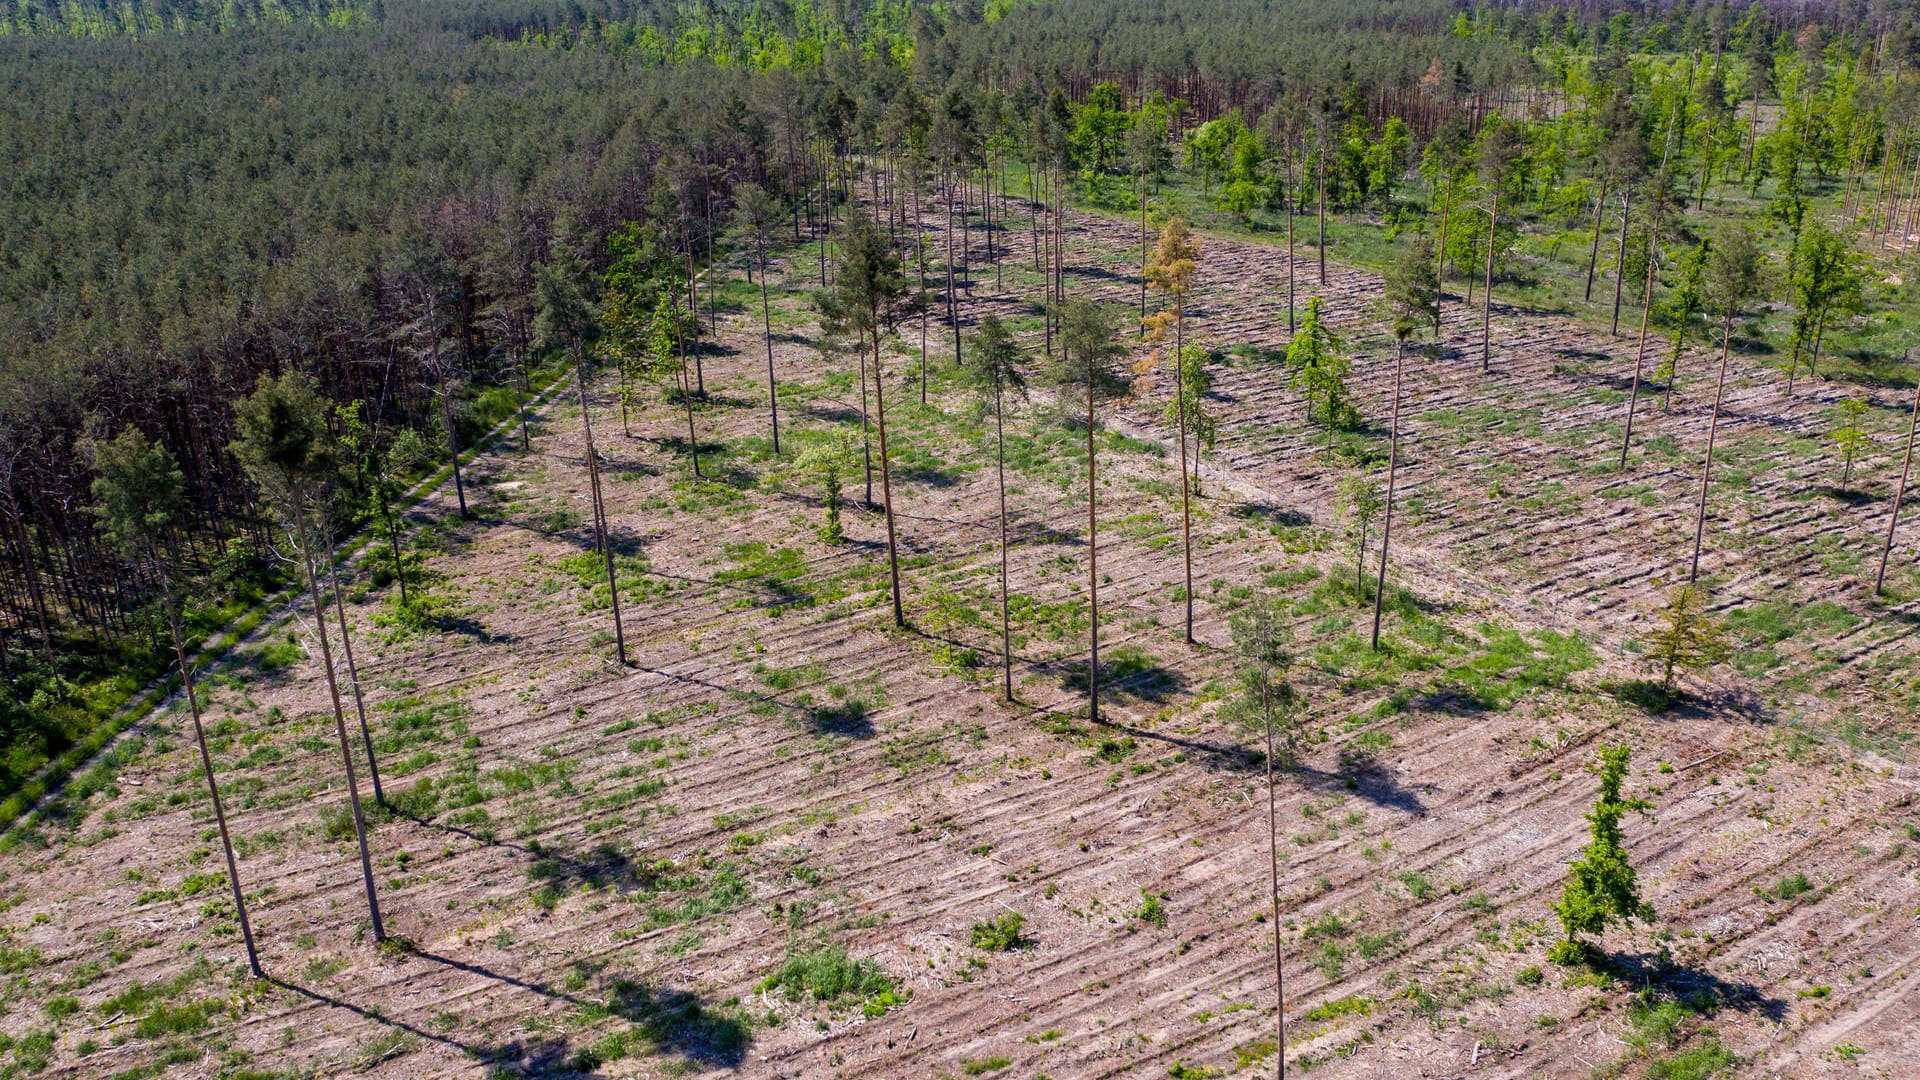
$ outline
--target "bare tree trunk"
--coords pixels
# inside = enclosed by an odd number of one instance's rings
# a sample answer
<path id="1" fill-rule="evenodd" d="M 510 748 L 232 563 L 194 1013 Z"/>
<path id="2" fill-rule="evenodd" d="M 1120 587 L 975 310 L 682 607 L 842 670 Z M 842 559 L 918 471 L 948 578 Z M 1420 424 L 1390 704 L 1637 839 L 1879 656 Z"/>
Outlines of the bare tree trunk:
<path id="1" fill-rule="evenodd" d="M 1630 218 L 1630 210 L 1633 192 L 1632 184 L 1628 184 L 1623 194 L 1623 205 L 1617 251 L 1616 270 L 1613 292 L 1610 336 L 1617 336 L 1624 274 L 1624 254 Z"/>
<path id="2" fill-rule="evenodd" d="M 582 359 L 576 354 L 575 362 L 577 387 L 580 399 L 590 487 L 597 536 L 607 572 L 618 663 L 624 668 L 627 662 L 624 645 L 624 635 L 619 603 L 617 579 L 610 535 L 610 519 L 606 511 L 598 472 L 597 455 L 592 434 L 589 402 Z M 681 375 L 683 394 L 687 390 L 685 366 L 683 361 Z M 691 402 L 688 398 L 690 433 L 691 433 Z M 695 453 L 695 469 L 698 476 L 697 443 Z"/>
<path id="3" fill-rule="evenodd" d="M 320 522 L 327 558 L 327 569 L 343 651 L 368 764 L 368 769 L 377 805 L 386 806 L 385 800 L 357 673 L 357 667 L 351 647 L 350 631 L 345 617 L 343 593 L 337 575 L 337 562 L 330 524 L 322 514 Z"/>
<path id="4" fill-rule="evenodd" d="M 877 424 L 880 451 L 885 521 L 887 530 L 889 567 L 895 627 L 906 628 L 902 604 L 894 513 L 891 496 L 889 457 L 887 449 L 883 381 L 880 363 L 880 344 L 878 326 L 872 330 L 875 399 Z"/>
<path id="5" fill-rule="evenodd" d="M 172 593 L 170 576 L 150 544 L 150 555 L 159 569 L 163 601 L 193 725 L 196 742 L 200 755 L 227 867 L 229 881 L 251 973 L 256 979 L 265 977 L 257 952 L 237 871 L 237 863 L 202 723 L 191 667 L 185 652 L 182 631 Z"/>
<path id="6" fill-rule="evenodd" d="M 1193 601 L 1190 496 L 1187 462 L 1187 416 L 1185 394 L 1183 333 L 1184 329 L 1184 295 L 1176 295 L 1176 348 L 1175 365 L 1181 483 L 1182 507 L 1183 551 L 1185 591 L 1184 601 L 1185 615 L 1184 640 L 1193 645 Z"/>
<path id="7" fill-rule="evenodd" d="M 1371 638 L 1371 650 L 1378 651 L 1384 592 L 1384 586 L 1389 556 L 1392 513 L 1397 475 L 1398 419 L 1402 394 L 1402 377 L 1406 343 L 1400 341 L 1396 352 L 1394 400 L 1391 415 L 1389 473 L 1384 511 L 1382 549 L 1379 563 Z"/>
<path id="8" fill-rule="evenodd" d="M 1140 212 L 1141 268 L 1139 294 L 1139 335 L 1144 339 L 1146 333 L 1145 314 L 1147 291 L 1147 270 L 1149 258 L 1148 247 L 1148 217 L 1145 181 L 1145 171 L 1141 170 L 1138 177 Z"/>
<path id="9" fill-rule="evenodd" d="M 995 409 L 997 444 L 997 463 L 1000 545 L 1000 595 L 1002 614 L 1003 688 L 1006 701 L 1014 701 L 1011 674 L 1010 619 L 1008 604 L 1008 526 L 1004 458 L 1005 443 L 1002 387 L 1000 369 L 995 365 Z"/>
<path id="10" fill-rule="evenodd" d="M 1453 181 L 1449 175 L 1446 194 L 1442 201 L 1437 252 L 1437 263 L 1435 301 L 1435 318 L 1434 325 L 1437 342 L 1441 324 L 1441 306 L 1443 302 L 1445 287 L 1445 277 L 1447 266 L 1446 242 L 1453 191 Z"/>
<path id="11" fill-rule="evenodd" d="M 1485 291 L 1483 313 L 1483 374 L 1490 370 L 1490 322 L 1492 303 L 1491 290 L 1494 268 L 1497 232 L 1499 197 L 1499 183 L 1495 182 L 1490 212 L 1489 234 L 1485 275 Z"/>
<path id="12" fill-rule="evenodd" d="M 1284 1012 L 1284 952 L 1281 932 L 1278 866 L 1277 815 L 1274 762 L 1276 750 L 1273 733 L 1274 721 L 1268 687 L 1262 683 L 1263 713 L 1267 747 L 1266 760 L 1266 775 L 1268 795 L 1270 884 L 1270 923 L 1272 931 L 1275 963 L 1276 994 L 1275 1037 L 1276 1078 L 1285 1078 L 1286 1042 Z"/>
<path id="13" fill-rule="evenodd" d="M 1597 255 L 1605 203 L 1607 197 L 1610 174 L 1603 171 L 1601 184 L 1596 204 L 1584 298 L 1589 301 L 1597 270 Z"/>
<path id="14" fill-rule="evenodd" d="M 863 346 L 858 350 L 861 386 L 861 410 L 863 465 L 865 494 L 864 503 L 869 510 L 875 505 L 872 496 L 872 443 L 868 396 L 869 392 L 869 377 L 866 350 Z"/>
<path id="15" fill-rule="evenodd" d="M 1916 386 L 1914 404 L 1910 419 L 1909 432 L 1902 470 L 1891 510 L 1886 538 L 1876 578 L 1875 595 L 1884 593 L 1884 580 L 1906 485 L 1913 456 L 1916 426 L 1920 426 L 1920 386 Z"/>
<path id="16" fill-rule="evenodd" d="M 1323 287 L 1327 284 L 1326 255 L 1326 230 L 1325 165 L 1326 147 L 1323 139 L 1318 158 L 1317 183 L 1318 221 L 1318 260 L 1319 282 Z"/>
<path id="17" fill-rule="evenodd" d="M 780 453 L 777 396 L 771 334 L 769 297 L 768 293 L 765 236 L 756 229 L 757 247 L 763 305 L 763 328 L 766 353 L 769 396 L 770 424 L 773 454 L 777 457 Z"/>
<path id="18" fill-rule="evenodd" d="M 1658 273 L 1655 258 L 1658 243 L 1657 236 L 1650 235 L 1646 278 L 1643 303 L 1643 317 L 1639 335 L 1634 372 L 1632 379 L 1619 467 L 1625 468 L 1632 436 L 1638 392 L 1641 381 L 1648 336 L 1653 287 Z"/>
<path id="19" fill-rule="evenodd" d="M 439 385 L 442 410 L 442 421 L 446 431 L 453 477 L 455 483 L 458 509 L 461 517 L 469 516 L 465 499 L 460 458 L 460 451 L 449 389 L 445 371 L 440 362 L 439 342 L 437 335 L 432 344 L 432 362 Z"/>
<path id="20" fill-rule="evenodd" d="M 350 805 L 355 827 L 374 940 L 381 943 L 386 937 L 377 898 L 364 817 L 361 807 L 341 698 L 335 676 L 330 646 L 325 625 L 325 606 L 322 599 L 305 521 L 304 494 L 299 484 L 294 484 L 290 493 L 297 542 L 315 616 L 315 633 L 320 646 L 323 672 L 329 690 L 348 787 Z"/>
<path id="21" fill-rule="evenodd" d="M 1099 677 L 1098 660 L 1099 644 L 1097 550 L 1097 503 L 1094 381 L 1090 370 L 1088 382 L 1087 414 L 1088 490 L 1089 494 L 1088 513 L 1089 534 L 1088 545 L 1090 632 L 1089 696 L 1091 721 L 1096 725 L 1100 722 L 1098 707 Z"/>
<path id="22" fill-rule="evenodd" d="M 1703 464 L 1696 522 L 1696 533 L 1689 575 L 1689 584 L 1697 581 L 1699 562 L 1703 545 L 1704 523 L 1709 488 L 1711 465 L 1717 432 L 1717 422 L 1723 398 L 1730 346 L 1730 332 L 1734 310 L 1730 304 L 1723 325 L 1723 347 L 1715 400 L 1710 420 L 1709 439 Z"/>
<path id="23" fill-rule="evenodd" d="M 1289 143 L 1286 160 L 1287 188 L 1286 196 L 1287 222 L 1288 311 L 1288 329 L 1290 339 L 1296 332 L 1295 206 L 1293 176 L 1293 147 Z"/>
<path id="24" fill-rule="evenodd" d="M 947 314 L 953 334 L 956 363 L 960 356 L 960 334 L 957 315 L 957 299 L 955 295 L 955 276 L 953 236 L 954 230 L 954 209 L 953 186 L 950 178 L 943 177 L 947 207 L 948 221 L 943 231 L 946 249 L 946 302 Z M 923 406 L 927 403 L 927 383 L 924 353 L 920 391 Z M 883 470 L 885 455 L 883 451 Z"/>

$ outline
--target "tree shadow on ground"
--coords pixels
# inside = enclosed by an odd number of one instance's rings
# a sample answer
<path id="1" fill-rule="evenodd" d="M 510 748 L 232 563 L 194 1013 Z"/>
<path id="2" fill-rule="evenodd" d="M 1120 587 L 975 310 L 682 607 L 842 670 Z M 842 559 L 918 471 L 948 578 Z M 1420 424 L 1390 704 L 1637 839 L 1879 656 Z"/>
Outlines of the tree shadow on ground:
<path id="1" fill-rule="evenodd" d="M 1130 700 L 1164 702 L 1185 687 L 1188 680 L 1184 674 L 1161 664 L 1149 654 L 1136 647 L 1123 645 L 1110 650 L 1109 658 L 1101 664 L 1101 691 L 1104 699 L 1119 702 Z M 1089 665 L 1083 660 L 1059 665 L 1063 689 L 1084 694 L 1089 690 Z"/>
<path id="2" fill-rule="evenodd" d="M 856 424 L 860 419 L 860 411 L 855 406 L 834 402 L 809 401 L 801 406 L 800 412 L 807 417 L 826 423 L 837 424 Z"/>
<path id="3" fill-rule="evenodd" d="M 710 1009 L 698 995 L 686 991 L 652 988 L 635 978 L 615 977 L 605 983 L 609 999 L 605 1003 L 493 971 L 483 966 L 417 950 L 415 957 L 545 997 L 589 1013 L 620 1019 L 633 1025 L 629 1030 L 602 1036 L 593 1046 L 572 1054 L 565 1039 L 513 1040 L 486 1048 L 459 1047 L 498 1070 L 521 1076 L 550 1076 L 590 1074 L 611 1058 L 637 1052 L 673 1055 L 706 1069 L 739 1069 L 751 1039 L 751 1027 L 745 1020 Z M 442 1036 L 422 1035 L 458 1047 Z M 336 1003 L 303 990 L 309 997 Z M 368 1016 L 365 1010 L 344 1006 Z"/>
<path id="4" fill-rule="evenodd" d="M 438 1044 L 456 1050 L 469 1057 L 484 1059 L 490 1052 L 487 1048 L 463 1043 L 444 1034 L 437 1033 L 392 1017 L 383 1011 L 377 1011 L 342 1000 L 269 974 L 264 982 L 305 999 L 315 1004 L 345 1010 L 365 1019 L 374 1021 L 421 1040 Z"/>
<path id="5" fill-rule="evenodd" d="M 805 720 L 808 728 L 816 733 L 856 739 L 865 739 L 874 736 L 875 728 L 868 714 L 869 707 L 863 698 L 850 697 L 832 704 L 816 706 L 807 709 Z"/>
<path id="6" fill-rule="evenodd" d="M 1294 770 L 1306 784 L 1317 787 L 1343 789 L 1377 806 L 1415 815 L 1424 815 L 1426 808 L 1414 791 L 1399 784 L 1389 769 L 1370 757 L 1354 759 L 1346 770 L 1340 773 L 1322 771 L 1303 764 L 1295 764 Z"/>
<path id="7" fill-rule="evenodd" d="M 1311 518 L 1303 512 L 1292 508 L 1283 508 L 1260 502 L 1249 502 L 1232 507 L 1229 512 L 1232 516 L 1242 518 L 1269 527 L 1299 527 L 1311 525 Z"/>
<path id="8" fill-rule="evenodd" d="M 551 847 L 535 841 L 525 851 L 535 859 L 527 871 L 529 879 L 543 883 L 543 888 L 561 896 L 584 887 L 594 889 L 611 888 L 623 894 L 640 886 L 640 877 L 630 857 L 611 842 L 600 843 L 584 854 Z"/>
<path id="9" fill-rule="evenodd" d="M 1713 715 L 1705 702 L 1700 701 L 1681 689 L 1670 689 L 1658 680 L 1641 679 L 1602 682 L 1598 688 L 1626 704 L 1632 705 L 1649 714 L 1672 720 L 1688 720 L 1705 719 Z"/>
<path id="10" fill-rule="evenodd" d="M 1264 763 L 1264 753 L 1231 744 L 1221 745 L 1147 730 L 1102 718 L 1100 728 L 1122 733 L 1137 739 L 1154 741 L 1177 747 L 1206 768 L 1234 772 L 1251 772 L 1261 769 Z"/>
<path id="11" fill-rule="evenodd" d="M 1676 1000 L 1696 1013 L 1710 1013 L 1725 1009 L 1757 1014 L 1775 1022 L 1786 1020 L 1789 1010 L 1786 1001 L 1766 996 L 1756 985 L 1725 979 L 1705 970 L 1676 964 L 1668 953 L 1604 953 L 1592 958 L 1593 968 L 1643 988 L 1656 999 Z"/>
<path id="12" fill-rule="evenodd" d="M 1882 497 L 1853 487 L 1844 488 L 1829 485 L 1816 488 L 1815 493 L 1820 496 L 1837 501 L 1851 507 L 1869 506 L 1884 501 Z"/>
<path id="13" fill-rule="evenodd" d="M 698 996 L 681 990 L 654 988 L 633 980 L 618 977 L 612 983 L 608 1010 L 635 1025 L 633 1032 L 658 1052 L 670 1053 L 705 1068 L 737 1069 L 741 1066 L 752 1034 L 745 1021 L 708 1009 Z"/>

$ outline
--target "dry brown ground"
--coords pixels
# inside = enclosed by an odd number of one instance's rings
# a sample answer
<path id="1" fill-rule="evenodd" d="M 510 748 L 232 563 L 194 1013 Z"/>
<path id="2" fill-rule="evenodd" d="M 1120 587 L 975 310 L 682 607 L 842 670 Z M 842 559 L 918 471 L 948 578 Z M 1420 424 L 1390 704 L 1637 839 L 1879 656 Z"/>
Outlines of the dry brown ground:
<path id="1" fill-rule="evenodd" d="M 1812 496 L 1828 466 L 1807 456 L 1838 389 L 1820 383 L 1788 401 L 1756 364 L 1737 359 L 1722 438 L 1727 464 L 1752 478 L 1720 489 L 1706 560 L 1721 610 L 1835 601 L 1856 618 L 1796 627 L 1776 666 L 1716 672 L 1692 705 L 1652 717 L 1596 689 L 1639 673 L 1626 646 L 1684 560 L 1709 367 L 1696 355 L 1672 414 L 1649 408 L 1635 438 L 1674 440 L 1615 474 L 1619 382 L 1632 347 L 1556 318 L 1497 310 L 1492 374 L 1479 374 L 1476 312 L 1452 302 L 1445 339 L 1462 354 L 1411 362 L 1395 576 L 1433 610 L 1415 622 L 1457 646 L 1434 668 L 1365 677 L 1369 662 L 1337 641 L 1364 628 L 1364 612 L 1314 606 L 1308 594 L 1350 563 L 1333 508 L 1334 475 L 1277 367 L 1238 361 L 1217 375 L 1221 433 L 1196 521 L 1197 648 L 1180 643 L 1177 472 L 1139 445 L 1103 453 L 1103 649 L 1132 645 L 1149 670 L 1122 687 L 1096 730 L 1063 677 L 1082 646 L 1069 613 L 1028 620 L 1016 664 L 1022 707 L 997 703 L 993 479 L 957 392 L 913 409 L 906 355 L 889 359 L 889 410 L 918 478 L 897 480 L 911 632 L 889 629 L 879 516 L 850 512 L 848 545 L 819 543 L 817 502 L 735 454 L 735 483 L 692 483 L 674 442 L 685 420 L 655 402 L 622 437 L 610 391 L 595 406 L 615 526 L 648 558 L 647 590 L 627 606 L 630 670 L 609 664 L 605 617 L 557 561 L 585 550 L 583 443 L 567 398 L 548 409 L 530 455 L 503 448 L 469 471 L 475 521 L 449 522 L 450 493 L 420 513 L 458 629 L 386 641 L 378 591 L 353 606 L 363 679 L 392 795 L 426 781 L 442 796 L 432 813 L 380 823 L 372 838 L 388 925 L 416 950 L 385 958 L 368 943 L 352 843 L 326 839 L 321 816 L 344 801 L 316 662 L 239 668 L 212 698 L 269 986 L 235 980 L 238 944 L 205 882 L 209 822 L 177 709 L 80 822 L 6 856 L 8 1036 L 58 1031 L 48 1074 L 567 1075 L 609 1036 L 667 1017 L 590 1071 L 607 1075 L 1152 1077 L 1271 1070 L 1272 993 L 1262 776 L 1247 732 L 1220 720 L 1230 610 L 1251 588 L 1295 595 L 1300 677 L 1313 702 L 1302 769 L 1279 787 L 1290 1061 L 1330 1076 L 1629 1076 L 1717 1037 L 1751 1076 L 1920 1076 L 1920 901 L 1912 772 L 1872 751 L 1912 728 L 1915 601 L 1874 607 L 1861 584 L 1885 509 Z M 1565 864 L 1584 842 L 1594 749 L 1623 738 L 1636 750 L 1629 790 L 1656 804 L 1627 834 L 1658 923 L 1606 937 L 1615 975 L 1587 977 L 1544 961 Z M 1189 332 L 1215 346 L 1285 346 L 1285 260 L 1268 247 L 1209 239 Z M 1042 605 L 1071 604 L 1084 586 L 1083 508 L 1045 451 L 1018 479 L 1012 589 Z M 1448 688 L 1492 626 L 1580 634 L 1594 664 L 1502 708 L 1474 708 Z M 913 994 L 882 1016 L 788 1000 L 759 986 L 792 950 L 823 939 L 878 962 Z M 703 437 L 741 446 L 764 424 L 757 312 L 727 313 L 709 374 Z M 1353 387 L 1369 420 L 1386 417 L 1389 348 L 1369 322 L 1375 279 L 1337 268 L 1324 292 L 1359 355 Z M 795 327 L 778 349 L 790 433 L 859 406 Z M 1074 219 L 1074 262 L 1113 266 L 1085 286 L 1130 303 L 1126 224 Z M 1640 991 L 1710 994 L 1718 1008 L 1641 1050 L 1630 1004 Z M 174 1035 L 123 992 L 139 982 L 174 1004 L 223 999 L 204 1029 Z M 970 926 L 1010 909 L 1026 916 L 1026 949 L 992 954 L 970 947 Z M 1164 390 L 1144 385 L 1114 424 L 1151 440 Z M 748 573 L 751 541 L 798 554 L 785 585 Z M 980 280 L 967 312 L 1025 312 Z M 1795 873 L 1814 887 L 1789 901 L 1764 894 Z M 1309 1020 L 1310 1009 L 1353 998 L 1367 1010 Z M 1162 898 L 1165 926 L 1137 918 L 1146 892 Z M 1415 626 L 1393 616 L 1389 635 L 1413 655 Z M 1867 489 L 1887 488 L 1884 435 Z M 65 994 L 80 1011 L 51 1019 L 43 1005 Z M 1895 554 L 1908 576 L 1917 525 Z M 953 674 L 968 648 L 987 662 Z"/>

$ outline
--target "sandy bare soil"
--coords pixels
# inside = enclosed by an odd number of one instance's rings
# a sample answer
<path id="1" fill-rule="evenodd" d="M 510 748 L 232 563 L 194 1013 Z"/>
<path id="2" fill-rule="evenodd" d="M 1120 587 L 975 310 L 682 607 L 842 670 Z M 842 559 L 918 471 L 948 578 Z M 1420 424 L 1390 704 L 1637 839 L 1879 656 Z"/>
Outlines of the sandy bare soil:
<path id="1" fill-rule="evenodd" d="M 259 634 L 211 686 L 209 714 L 269 983 L 247 982 L 183 709 L 157 718 L 111 780 L 4 858 L 4 1076 L 44 1051 L 45 1075 L 1206 1076 L 1272 1072 L 1274 1019 L 1264 774 L 1255 733 L 1221 716 L 1233 686 L 1228 616 L 1262 593 L 1291 599 L 1297 681 L 1308 697 L 1300 765 L 1278 784 L 1288 1061 L 1321 1076 L 1635 1076 L 1709 1061 L 1741 1076 L 1920 1076 L 1920 817 L 1902 747 L 1914 728 L 1917 523 L 1900 530 L 1892 603 L 1869 598 L 1905 403 L 1876 400 L 1875 446 L 1844 499 L 1823 433 L 1842 388 L 1816 381 L 1788 399 L 1758 363 L 1734 357 L 1703 571 L 1741 649 L 1672 711 L 1651 715 L 1608 690 L 1643 675 L 1633 643 L 1688 554 L 1714 358 L 1690 354 L 1672 412 L 1644 397 L 1629 469 L 1614 469 L 1634 341 L 1496 306 L 1491 373 L 1480 374 L 1477 310 L 1451 299 L 1441 355 L 1409 358 L 1392 578 L 1407 592 L 1387 617 L 1387 654 L 1365 649 L 1370 613 L 1333 585 L 1355 572 L 1328 460 L 1275 356 L 1287 344 L 1284 252 L 1208 238 L 1187 332 L 1223 353 L 1211 402 L 1221 430 L 1195 506 L 1196 641 L 1181 641 L 1179 478 L 1154 376 L 1115 412 L 1100 455 L 1102 652 L 1118 679 L 1098 727 L 1085 718 L 1085 511 L 1079 443 L 1038 393 L 1018 418 L 1012 497 L 1016 705 L 998 702 L 998 562 L 991 433 L 946 376 L 937 321 L 929 405 L 919 406 L 917 326 L 885 362 L 909 630 L 891 628 L 881 515 L 849 509 L 846 544 L 820 541 L 819 486 L 769 458 L 758 309 L 722 310 L 700 436 L 730 449 L 697 480 L 686 465 L 685 415 L 651 394 L 624 435 L 611 385 L 594 403 L 608 502 L 622 552 L 629 669 L 612 666 L 607 612 L 592 588 L 579 410 L 563 394 L 543 414 L 530 452 L 500 446 L 468 470 L 471 521 L 453 518 L 450 491 L 416 514 L 445 622 L 424 631 L 384 624 L 392 590 L 357 579 L 348 611 L 389 801 L 371 838 L 387 925 L 410 949 L 373 947 L 308 613 Z M 1626 830 L 1656 922 L 1608 934 L 1599 969 L 1548 963 L 1564 867 L 1585 841 L 1596 748 L 1623 739 L 1635 748 L 1628 792 L 1654 804 Z M 804 304 L 788 292 L 775 319 L 784 437 L 859 418 L 858 376 L 816 350 Z M 1382 452 L 1393 372 L 1369 274 L 1335 268 L 1323 291 L 1303 258 L 1300 300 L 1317 290 L 1353 352 L 1365 447 Z M 1075 217 L 1068 242 L 1077 288 L 1131 304 L 1130 225 Z M 785 962 L 825 947 L 877 964 L 897 989 L 822 1002 L 767 982 Z M 964 318 L 994 310 L 1027 320 L 1028 234 L 1014 230 L 1004 295 L 980 272 Z M 1014 911 L 1025 918 L 1016 949 L 976 949 L 972 927 Z M 796 256 L 784 281 L 803 290 L 813 263 Z"/>

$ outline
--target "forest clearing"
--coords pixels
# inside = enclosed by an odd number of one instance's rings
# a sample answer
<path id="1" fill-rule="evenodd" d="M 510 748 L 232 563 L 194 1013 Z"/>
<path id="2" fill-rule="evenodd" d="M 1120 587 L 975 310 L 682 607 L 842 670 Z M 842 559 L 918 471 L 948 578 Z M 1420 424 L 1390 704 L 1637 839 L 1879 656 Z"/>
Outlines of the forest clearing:
<path id="1" fill-rule="evenodd" d="M 281 0 L 248 6 L 0 0 L 0 195 L 0 888 L 0 1077 L 1263 1077 L 1913 1077 L 1920 1038 L 1920 513 L 1913 506 L 1920 169 L 1920 10 L 1765 6 L 1475 5 L 1438 0 L 1336 12 L 1308 0 L 735 3 Z"/>

